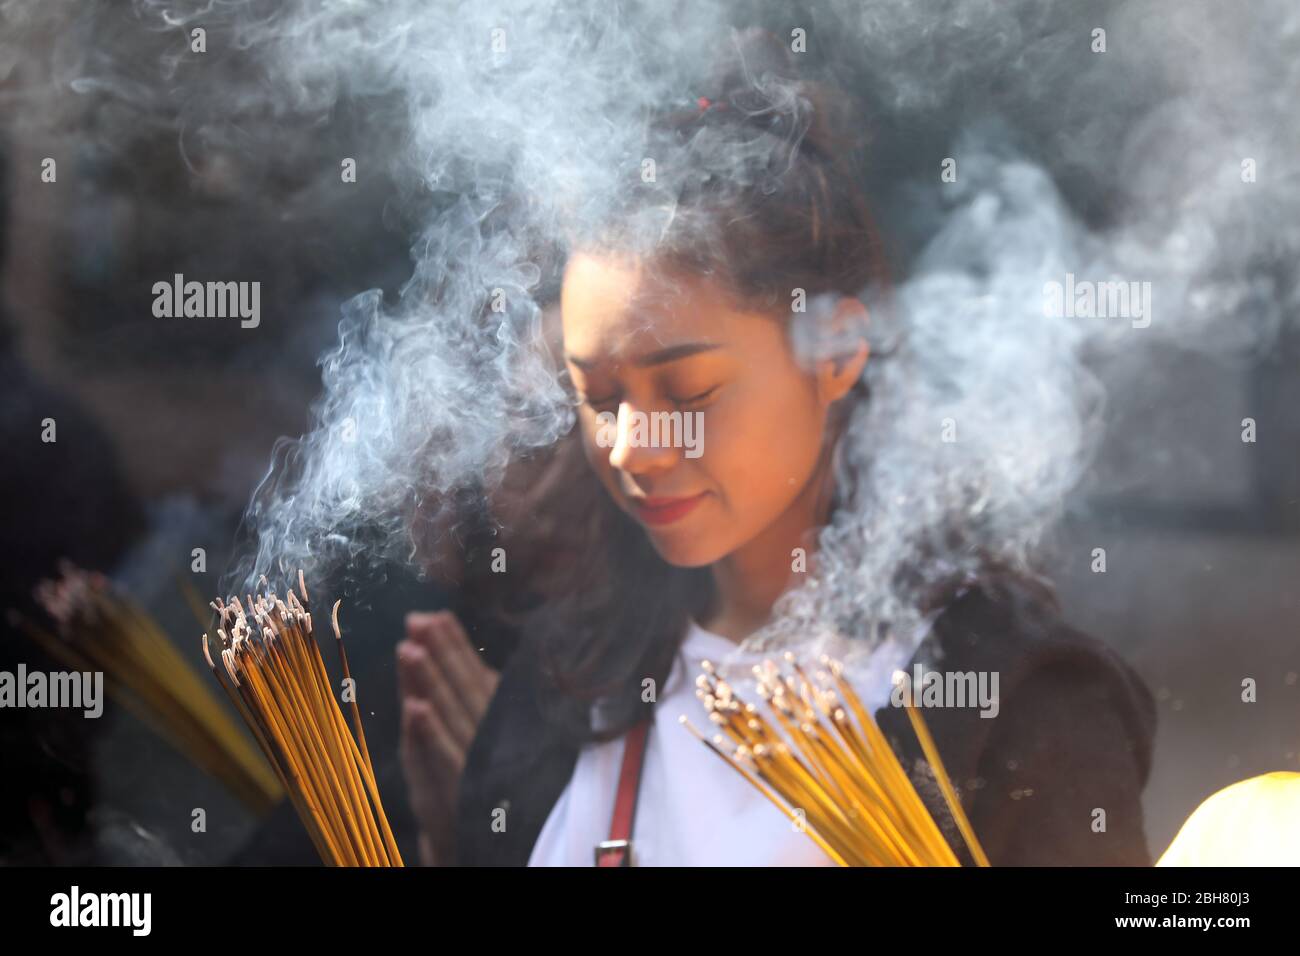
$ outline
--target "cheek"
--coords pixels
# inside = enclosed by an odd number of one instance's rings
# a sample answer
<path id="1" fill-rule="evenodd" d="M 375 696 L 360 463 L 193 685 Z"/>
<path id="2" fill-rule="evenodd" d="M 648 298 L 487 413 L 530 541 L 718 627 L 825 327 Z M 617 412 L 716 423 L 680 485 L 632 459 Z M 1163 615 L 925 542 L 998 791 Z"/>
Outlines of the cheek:
<path id="1" fill-rule="evenodd" d="M 747 402 L 741 402 L 715 415 L 706 414 L 706 450 L 701 462 L 725 488 L 727 495 L 739 505 L 743 500 L 755 504 L 766 502 L 788 503 L 810 477 L 819 453 L 825 421 L 817 407 L 798 389 L 756 389 Z"/>

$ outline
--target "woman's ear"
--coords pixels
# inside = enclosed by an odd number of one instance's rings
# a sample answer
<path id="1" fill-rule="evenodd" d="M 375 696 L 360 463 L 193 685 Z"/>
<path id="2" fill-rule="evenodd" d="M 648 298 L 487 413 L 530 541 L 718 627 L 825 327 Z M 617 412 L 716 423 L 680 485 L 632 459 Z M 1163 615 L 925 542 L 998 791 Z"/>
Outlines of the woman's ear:
<path id="1" fill-rule="evenodd" d="M 817 363 L 818 390 L 823 401 L 829 405 L 848 393 L 860 377 L 869 355 L 869 346 L 865 335 L 869 316 L 865 305 L 856 297 L 845 297 L 838 302 L 830 323 L 831 354 Z"/>

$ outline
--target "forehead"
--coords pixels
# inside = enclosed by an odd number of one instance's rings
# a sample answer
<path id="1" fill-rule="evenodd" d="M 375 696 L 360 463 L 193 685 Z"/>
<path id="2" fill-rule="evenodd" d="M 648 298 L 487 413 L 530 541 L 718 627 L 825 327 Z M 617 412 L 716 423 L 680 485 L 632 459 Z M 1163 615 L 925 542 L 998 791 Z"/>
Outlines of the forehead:
<path id="1" fill-rule="evenodd" d="M 752 319 L 727 294 L 720 282 L 639 260 L 589 254 L 573 255 L 566 267 L 561 296 L 561 316 L 565 350 L 574 355 L 602 359 L 625 359 L 686 341 L 708 341 L 723 345 L 736 339 L 739 323 Z"/>

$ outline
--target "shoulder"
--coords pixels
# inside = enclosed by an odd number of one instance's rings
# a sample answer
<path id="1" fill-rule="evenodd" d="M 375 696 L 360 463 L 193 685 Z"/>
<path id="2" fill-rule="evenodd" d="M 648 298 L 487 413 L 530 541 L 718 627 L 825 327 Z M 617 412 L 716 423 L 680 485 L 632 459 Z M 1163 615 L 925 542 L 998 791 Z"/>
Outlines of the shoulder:
<path id="1" fill-rule="evenodd" d="M 1143 679 L 1111 644 L 1066 624 L 1051 593 L 1035 582 L 1004 573 L 968 588 L 943 608 L 934 621 L 928 650 L 950 666 L 965 663 L 979 663 L 1000 668 L 1003 694 L 1031 692 L 1030 682 L 1061 681 L 1084 690 L 1106 690 L 1136 736 L 1150 736 L 1154 730 L 1155 716 L 1154 701 Z"/>
<path id="2" fill-rule="evenodd" d="M 945 667 L 981 666 L 998 668 L 1003 711 L 1022 722 L 1045 717 L 1047 709 L 1054 712 L 1078 711 L 1091 705 L 1101 706 L 1123 727 L 1126 749 L 1143 781 L 1149 773 L 1156 718 L 1153 696 L 1141 676 L 1111 644 L 1066 624 L 1051 593 L 1031 581 L 1011 575 L 999 575 L 965 591 L 942 611 L 935 621 L 930 643 Z"/>
<path id="3" fill-rule="evenodd" d="M 997 575 L 965 591 L 942 608 L 912 661 L 945 675 L 954 672 L 982 674 L 996 691 L 997 704 L 984 717 L 976 707 L 921 709 L 982 845 L 995 865 L 1150 865 L 1145 843 L 1140 796 L 1150 771 L 1155 724 L 1154 700 L 1142 679 L 1112 646 L 1065 624 L 1050 593 L 1015 575 Z M 880 712 L 881 725 L 920 776 L 927 776 L 904 713 L 888 707 Z"/>
<path id="4" fill-rule="evenodd" d="M 460 781 L 456 825 L 458 862 L 462 865 L 525 865 L 538 834 L 572 774 L 579 750 L 556 732 L 546 717 L 543 705 L 538 656 L 531 642 L 523 639 L 504 667 L 496 690 L 468 752 Z"/>

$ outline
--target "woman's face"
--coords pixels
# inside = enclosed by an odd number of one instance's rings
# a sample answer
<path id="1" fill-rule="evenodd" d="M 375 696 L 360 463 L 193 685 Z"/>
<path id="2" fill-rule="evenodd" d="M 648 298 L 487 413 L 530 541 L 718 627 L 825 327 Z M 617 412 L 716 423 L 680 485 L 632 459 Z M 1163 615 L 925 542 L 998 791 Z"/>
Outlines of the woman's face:
<path id="1" fill-rule="evenodd" d="M 837 369 L 828 361 L 811 370 L 800 367 L 789 344 L 784 323 L 768 315 L 744 311 L 717 283 L 694 275 L 652 273 L 639 262 L 589 253 L 572 257 L 565 272 L 561 302 L 565 361 L 581 403 L 579 417 L 587 457 L 615 502 L 643 526 L 660 555 L 673 565 L 695 567 L 715 563 L 759 536 L 783 517 L 814 479 L 830 405 L 851 387 L 865 360 L 865 343 L 855 358 Z"/>

